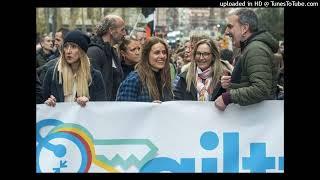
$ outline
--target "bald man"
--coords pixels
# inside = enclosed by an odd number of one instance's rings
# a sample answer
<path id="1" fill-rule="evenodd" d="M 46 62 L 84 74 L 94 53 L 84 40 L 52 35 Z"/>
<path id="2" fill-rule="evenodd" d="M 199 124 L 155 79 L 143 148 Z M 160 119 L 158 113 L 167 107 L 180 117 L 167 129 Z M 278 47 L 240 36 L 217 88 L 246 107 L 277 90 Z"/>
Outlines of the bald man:
<path id="1" fill-rule="evenodd" d="M 120 43 L 126 34 L 125 27 L 125 23 L 123 19 L 119 16 L 115 15 L 106 15 L 100 22 L 96 27 L 96 35 L 92 39 L 87 52 L 88 56 L 89 57 L 94 68 L 99 70 L 102 74 L 105 83 L 107 100 L 110 101 L 114 101 L 116 96 L 117 90 L 119 86 L 123 79 L 123 72 L 120 61 L 117 51 L 114 46 Z"/>

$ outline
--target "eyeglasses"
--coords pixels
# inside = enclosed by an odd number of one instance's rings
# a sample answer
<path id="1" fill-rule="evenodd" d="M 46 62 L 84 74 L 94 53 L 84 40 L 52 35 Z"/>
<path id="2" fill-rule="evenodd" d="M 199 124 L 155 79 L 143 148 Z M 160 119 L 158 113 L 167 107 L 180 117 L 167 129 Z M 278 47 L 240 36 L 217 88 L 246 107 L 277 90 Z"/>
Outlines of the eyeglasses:
<path id="1" fill-rule="evenodd" d="M 195 55 L 195 57 L 200 58 L 201 56 L 201 54 L 204 58 L 208 58 L 210 55 L 211 54 L 213 53 L 206 52 L 200 53 L 202 52 L 197 51 Z"/>

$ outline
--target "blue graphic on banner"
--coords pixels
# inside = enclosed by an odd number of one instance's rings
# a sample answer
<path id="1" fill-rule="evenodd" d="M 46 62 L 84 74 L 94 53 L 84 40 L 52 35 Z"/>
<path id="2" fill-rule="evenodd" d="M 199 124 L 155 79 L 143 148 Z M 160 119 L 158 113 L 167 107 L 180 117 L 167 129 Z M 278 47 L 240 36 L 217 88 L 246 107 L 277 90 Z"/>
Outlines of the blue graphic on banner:
<path id="1" fill-rule="evenodd" d="M 266 143 L 250 143 L 250 157 L 243 157 L 242 159 L 243 169 L 248 169 L 252 172 L 266 172 L 267 169 L 275 169 L 275 157 L 266 157 Z"/>
<path id="2" fill-rule="evenodd" d="M 165 171 L 176 172 L 195 172 L 195 158 L 181 158 L 179 163 L 175 160 L 168 157 L 158 157 L 153 159 L 144 165 L 140 170 L 140 172 L 161 172 Z M 248 169 L 252 172 L 266 172 L 267 169 L 275 169 L 275 157 L 266 157 L 266 143 L 250 143 L 250 157 L 242 157 L 242 166 L 244 170 Z M 239 162 L 240 158 L 239 153 L 239 132 L 224 132 L 223 135 L 223 172 L 228 172 L 232 173 L 239 172 Z M 200 144 L 203 149 L 208 150 L 214 150 L 219 144 L 219 139 L 216 133 L 208 131 L 201 135 L 200 140 Z M 218 158 L 201 158 L 202 166 L 202 172 L 206 172 L 213 173 L 217 172 L 218 166 Z M 283 157 L 279 157 L 279 170 L 283 170 Z"/>

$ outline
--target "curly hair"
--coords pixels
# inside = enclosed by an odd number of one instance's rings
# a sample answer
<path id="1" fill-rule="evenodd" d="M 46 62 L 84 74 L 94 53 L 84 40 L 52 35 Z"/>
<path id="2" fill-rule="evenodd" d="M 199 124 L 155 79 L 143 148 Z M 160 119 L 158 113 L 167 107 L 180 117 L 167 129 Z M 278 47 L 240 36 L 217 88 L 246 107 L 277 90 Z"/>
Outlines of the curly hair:
<path id="1" fill-rule="evenodd" d="M 121 18 L 120 16 L 114 15 L 109 15 L 105 16 L 97 25 L 96 28 L 96 35 L 100 37 L 107 33 L 110 27 L 111 28 L 115 28 L 117 24 L 117 19 Z"/>

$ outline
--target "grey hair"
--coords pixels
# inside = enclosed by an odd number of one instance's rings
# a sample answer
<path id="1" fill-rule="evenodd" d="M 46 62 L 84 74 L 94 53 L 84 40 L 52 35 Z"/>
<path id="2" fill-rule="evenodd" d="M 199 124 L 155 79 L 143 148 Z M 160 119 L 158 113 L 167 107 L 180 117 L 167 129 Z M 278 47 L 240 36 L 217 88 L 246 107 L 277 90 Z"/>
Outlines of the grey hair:
<path id="1" fill-rule="evenodd" d="M 97 24 L 96 28 L 96 32 L 97 36 L 101 37 L 102 36 L 108 32 L 109 28 L 114 28 L 116 27 L 117 19 L 122 18 L 116 15 L 108 15 L 106 16 Z"/>
<path id="2" fill-rule="evenodd" d="M 231 13 L 231 15 L 235 15 L 239 17 L 239 22 L 241 25 L 248 24 L 250 32 L 257 32 L 258 30 L 258 18 L 256 14 L 253 10 L 247 9 L 238 9 Z"/>
<path id="3" fill-rule="evenodd" d="M 145 33 L 146 32 L 144 28 L 136 28 L 132 30 L 134 32 L 132 33 L 140 32 L 144 32 Z"/>

